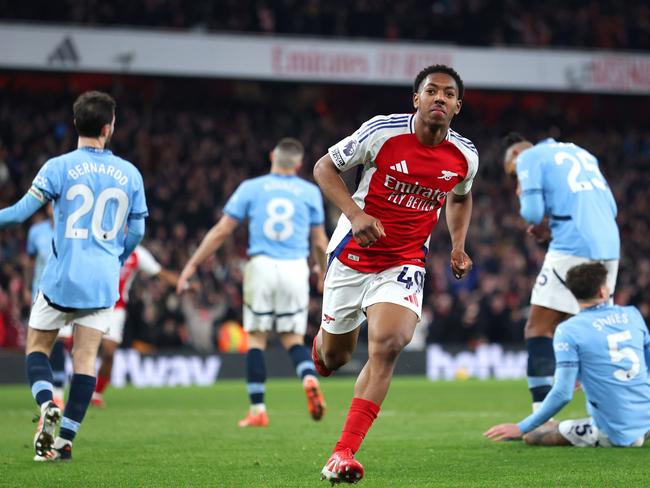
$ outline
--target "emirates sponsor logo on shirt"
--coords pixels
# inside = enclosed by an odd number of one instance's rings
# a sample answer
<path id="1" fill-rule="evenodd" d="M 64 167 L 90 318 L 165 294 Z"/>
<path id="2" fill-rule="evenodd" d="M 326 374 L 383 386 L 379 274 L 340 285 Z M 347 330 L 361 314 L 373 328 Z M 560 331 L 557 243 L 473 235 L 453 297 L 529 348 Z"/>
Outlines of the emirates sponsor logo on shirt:
<path id="1" fill-rule="evenodd" d="M 432 211 L 437 209 L 444 200 L 446 192 L 441 190 L 420 185 L 418 181 L 411 183 L 403 182 L 392 176 L 387 174 L 384 181 L 384 186 L 392 192 L 387 199 L 392 203 L 409 208 L 424 211 Z"/>

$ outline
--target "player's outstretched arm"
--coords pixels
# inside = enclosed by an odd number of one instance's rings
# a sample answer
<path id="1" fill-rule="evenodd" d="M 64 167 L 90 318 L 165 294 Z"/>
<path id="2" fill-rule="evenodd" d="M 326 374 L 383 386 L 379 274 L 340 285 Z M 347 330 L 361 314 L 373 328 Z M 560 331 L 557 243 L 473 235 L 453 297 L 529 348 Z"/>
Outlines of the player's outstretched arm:
<path id="1" fill-rule="evenodd" d="M 43 206 L 47 202 L 44 200 L 42 201 L 33 195 L 31 192 L 26 193 L 18 202 L 11 206 L 4 209 L 0 210 L 0 229 L 10 226 L 19 224 L 24 222 Z"/>
<path id="2" fill-rule="evenodd" d="M 533 431 L 548 421 L 564 407 L 573 397 L 574 387 L 578 373 L 578 366 L 557 366 L 554 378 L 554 385 L 538 410 L 517 424 L 501 424 L 494 426 L 484 433 L 484 436 L 496 441 L 501 440 L 516 439 Z"/>
<path id="3" fill-rule="evenodd" d="M 372 245 L 380 238 L 386 235 L 382 224 L 380 220 L 365 213 L 352 199 L 329 154 L 326 154 L 315 164 L 313 172 L 314 178 L 326 198 L 336 205 L 350 221 L 352 225 L 352 233 L 355 240 L 360 246 L 365 247 Z"/>
<path id="4" fill-rule="evenodd" d="M 454 276 L 458 279 L 462 278 L 464 274 L 471 270 L 473 263 L 471 259 L 465 252 L 465 243 L 472 212 L 472 196 L 470 192 L 464 195 L 458 195 L 452 192 L 447 198 L 446 211 L 446 219 L 452 243 L 451 260 L 451 266 Z"/>
<path id="5" fill-rule="evenodd" d="M 212 227 L 205 236 L 201 243 L 183 269 L 177 283 L 176 288 L 177 293 L 182 293 L 188 286 L 188 281 L 196 271 L 197 267 L 216 251 L 222 244 L 227 237 L 232 234 L 239 222 L 235 219 L 227 215 L 223 215 L 219 222 Z"/>

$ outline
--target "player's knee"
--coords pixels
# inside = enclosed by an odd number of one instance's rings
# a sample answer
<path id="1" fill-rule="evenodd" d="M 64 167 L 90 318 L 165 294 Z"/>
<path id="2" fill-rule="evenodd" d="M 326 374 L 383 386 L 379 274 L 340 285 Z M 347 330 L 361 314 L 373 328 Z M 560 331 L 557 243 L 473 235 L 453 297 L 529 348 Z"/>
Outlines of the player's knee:
<path id="1" fill-rule="evenodd" d="M 330 370 L 336 370 L 349 362 L 351 358 L 352 353 L 348 351 L 332 350 L 324 350 L 323 353 L 323 361 L 326 367 Z"/>
<path id="2" fill-rule="evenodd" d="M 555 325 L 542 323 L 538 321 L 532 321 L 528 319 L 524 327 L 524 338 L 529 339 L 537 337 L 545 337 L 552 338 L 554 334 Z"/>
<path id="3" fill-rule="evenodd" d="M 386 362 L 392 362 L 396 361 L 399 355 L 409 342 L 411 338 L 401 334 L 395 334 L 373 344 L 372 351 L 372 355 L 385 361 Z"/>
<path id="4" fill-rule="evenodd" d="M 524 442 L 528 445 L 536 445 L 535 438 L 529 434 L 525 434 L 522 438 Z"/>

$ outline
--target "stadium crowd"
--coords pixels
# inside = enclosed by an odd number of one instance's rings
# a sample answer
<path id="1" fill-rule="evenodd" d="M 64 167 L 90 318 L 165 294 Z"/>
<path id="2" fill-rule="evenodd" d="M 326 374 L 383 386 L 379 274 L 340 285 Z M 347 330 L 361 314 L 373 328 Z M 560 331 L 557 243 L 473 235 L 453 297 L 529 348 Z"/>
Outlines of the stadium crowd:
<path id="1" fill-rule="evenodd" d="M 23 195 L 40 166 L 51 156 L 71 150 L 77 142 L 69 106 L 75 94 L 91 86 L 112 92 L 118 101 L 116 131 L 110 144 L 115 153 L 137 164 L 144 176 L 150 213 L 144 245 L 168 268 L 180 270 L 202 237 L 221 215 L 222 206 L 242 179 L 268 172 L 268 153 L 281 136 L 298 137 L 308 149 L 302 175 L 309 179 L 314 162 L 335 142 L 352 132 L 373 114 L 409 111 L 409 88 L 319 86 L 290 84 L 78 75 L 0 75 L 0 208 L 11 204 Z M 426 283 L 423 322 L 416 343 L 433 342 L 474 346 L 482 342 L 523 343 L 522 330 L 532 286 L 546 250 L 526 236 L 512 182 L 503 173 L 499 160 L 499 138 L 512 127 L 537 140 L 550 136 L 580 144 L 596 155 L 617 199 L 623 248 L 616 302 L 637 305 L 648 320 L 650 316 L 650 248 L 646 190 L 650 185 L 650 126 L 643 116 L 649 108 L 647 99 L 632 97 L 478 91 L 468 90 L 463 110 L 453 128 L 474 141 L 482 158 L 474 190 L 474 209 L 467 247 L 476 264 L 472 274 L 461 282 L 453 279 L 449 270 L 449 240 L 443 217 L 432 238 Z M 137 279 L 131 293 L 126 342 L 148 348 L 190 347 L 207 351 L 216 348 L 219 325 L 233 320 L 240 321 L 242 266 L 245 261 L 245 228 L 240 226 L 238 237 L 225 244 L 214 259 L 200 268 L 200 290 L 179 297 L 157 280 Z M 25 250 L 27 227 L 0 232 L 0 347 L 19 346 L 30 304 L 29 284 L 31 265 Z M 308 336 L 316 332 L 320 319 L 320 297 L 313 291 Z M 329 231 L 335 225 L 336 214 L 329 208 Z"/>
<path id="2" fill-rule="evenodd" d="M 245 32 L 346 37 L 397 40 L 435 41 L 477 46 L 498 45 L 541 46 L 642 50 L 650 49 L 650 5 L 644 1 L 588 0 L 529 2 L 518 0 L 404 0 L 393 2 L 382 0 L 225 0 L 221 1 L 201 0 L 186 2 L 175 0 L 153 0 L 101 2 L 97 0 L 42 0 L 27 2 L 0 1 L 0 19 L 46 22 L 73 23 L 85 26 L 119 25 L 205 32 Z"/>

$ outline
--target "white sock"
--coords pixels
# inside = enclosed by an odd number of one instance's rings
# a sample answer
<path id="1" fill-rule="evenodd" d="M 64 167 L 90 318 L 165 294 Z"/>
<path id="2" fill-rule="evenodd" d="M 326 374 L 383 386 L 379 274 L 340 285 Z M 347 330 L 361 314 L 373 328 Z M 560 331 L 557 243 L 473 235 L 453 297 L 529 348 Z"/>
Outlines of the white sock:
<path id="1" fill-rule="evenodd" d="M 66 445 L 70 444 L 71 445 L 72 445 L 72 441 L 65 439 L 62 438 L 58 436 L 55 439 L 53 446 L 56 449 L 60 449 Z"/>
<path id="2" fill-rule="evenodd" d="M 61 387 L 54 387 L 53 392 L 53 397 L 56 398 L 64 399 L 64 389 Z"/>
<path id="3" fill-rule="evenodd" d="M 251 405 L 250 410 L 253 415 L 257 415 L 261 413 L 266 411 L 266 408 L 264 403 L 259 403 L 261 404 L 255 404 Z"/>

